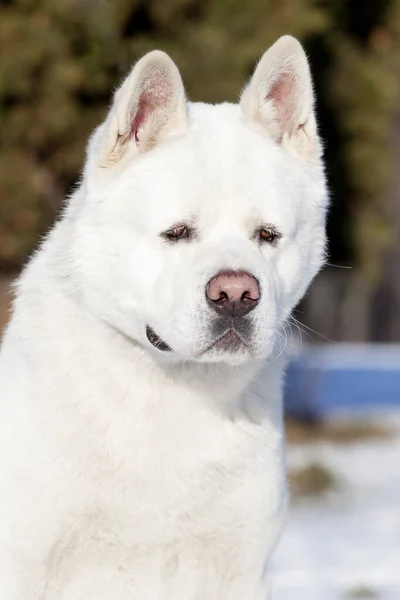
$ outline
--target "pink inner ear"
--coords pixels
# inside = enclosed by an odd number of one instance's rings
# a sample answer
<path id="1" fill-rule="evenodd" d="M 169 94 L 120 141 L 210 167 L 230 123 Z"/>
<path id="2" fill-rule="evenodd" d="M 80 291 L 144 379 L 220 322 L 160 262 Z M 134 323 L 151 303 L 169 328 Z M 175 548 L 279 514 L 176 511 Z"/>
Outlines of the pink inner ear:
<path id="1" fill-rule="evenodd" d="M 146 94 L 143 94 L 140 100 L 139 105 L 135 114 L 132 120 L 131 127 L 131 134 L 134 138 L 136 143 L 140 142 L 138 133 L 139 129 L 143 126 L 153 108 L 151 104 L 150 99 Z"/>
<path id="2" fill-rule="evenodd" d="M 167 107 L 171 100 L 172 92 L 172 86 L 167 73 L 160 70 L 144 81 L 138 107 L 131 123 L 131 133 L 137 144 L 139 141 L 139 131 L 144 125 L 153 111 Z"/>
<path id="3" fill-rule="evenodd" d="M 294 94 L 294 89 L 295 83 L 293 75 L 290 73 L 282 73 L 279 78 L 271 87 L 268 93 L 267 99 L 273 102 L 276 114 L 276 118 L 280 125 L 280 129 L 283 135 L 284 132 L 291 134 L 296 126 L 295 117 Z"/>

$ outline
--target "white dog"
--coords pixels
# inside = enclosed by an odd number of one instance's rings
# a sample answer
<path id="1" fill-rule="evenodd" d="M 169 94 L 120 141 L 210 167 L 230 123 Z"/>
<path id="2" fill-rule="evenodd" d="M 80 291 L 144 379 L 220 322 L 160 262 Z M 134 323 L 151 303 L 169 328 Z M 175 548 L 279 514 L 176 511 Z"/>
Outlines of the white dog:
<path id="1" fill-rule="evenodd" d="M 90 140 L 82 182 L 70 199 L 63 216 L 29 264 L 18 283 L 13 317 L 4 338 L 0 361 L 0 600 L 266 600 L 268 563 L 281 529 L 286 503 L 281 405 L 282 353 L 285 322 L 324 260 L 327 191 L 314 113 L 312 84 L 306 56 L 297 40 L 284 36 L 264 54 L 238 105 L 187 104 L 179 70 L 167 55 L 157 50 L 140 59 L 115 96 L 109 115 Z"/>

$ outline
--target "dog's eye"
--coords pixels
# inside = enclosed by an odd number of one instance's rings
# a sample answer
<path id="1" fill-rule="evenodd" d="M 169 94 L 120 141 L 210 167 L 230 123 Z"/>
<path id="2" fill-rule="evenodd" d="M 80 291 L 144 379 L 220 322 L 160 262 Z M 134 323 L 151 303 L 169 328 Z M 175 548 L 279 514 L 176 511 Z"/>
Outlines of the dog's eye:
<path id="1" fill-rule="evenodd" d="M 259 231 L 259 235 L 260 241 L 265 242 L 272 244 L 278 240 L 279 236 L 276 231 L 270 228 L 263 228 Z"/>
<path id="2" fill-rule="evenodd" d="M 171 241 L 175 241 L 186 238 L 189 238 L 190 234 L 190 232 L 189 228 L 185 225 L 179 225 L 165 232 L 164 232 L 163 236 L 167 239 Z"/>

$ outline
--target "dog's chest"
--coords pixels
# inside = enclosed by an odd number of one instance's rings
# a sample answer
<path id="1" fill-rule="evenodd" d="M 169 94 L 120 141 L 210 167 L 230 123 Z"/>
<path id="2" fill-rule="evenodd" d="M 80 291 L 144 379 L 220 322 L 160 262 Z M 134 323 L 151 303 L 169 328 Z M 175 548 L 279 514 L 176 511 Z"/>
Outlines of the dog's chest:
<path id="1" fill-rule="evenodd" d="M 181 523 L 184 531 L 190 525 L 203 529 L 221 525 L 222 520 L 219 511 L 233 515 L 236 511 L 248 516 L 251 507 L 259 502 L 259 496 L 272 495 L 278 479 L 282 479 L 281 435 L 270 422 L 252 422 L 244 413 L 238 412 L 232 419 L 213 411 L 187 406 L 182 410 L 154 410 L 150 407 L 147 414 L 142 414 L 140 419 L 133 418 L 131 422 L 116 422 L 105 433 L 102 446 L 95 455 L 88 454 L 88 480 L 96 479 L 96 486 L 89 491 L 93 501 L 100 500 L 107 511 L 114 513 L 112 521 L 116 523 L 121 520 L 121 530 L 129 533 L 129 523 L 134 527 L 130 535 L 139 543 L 151 543 L 153 534 L 158 541 L 164 533 L 167 542 L 171 531 L 174 536 Z"/>
<path id="2" fill-rule="evenodd" d="M 206 572 L 217 587 L 233 568 L 239 574 L 262 563 L 279 527 L 284 491 L 284 484 L 280 438 L 270 425 L 252 423 L 242 415 L 235 419 L 227 419 L 207 411 L 190 411 L 190 415 L 184 410 L 174 416 L 161 412 L 151 414 L 151 426 L 145 418 L 136 423 L 125 423 L 118 435 L 114 429 L 107 432 L 103 450 L 90 460 L 91 479 L 95 478 L 95 485 L 86 489 L 75 526 L 65 534 L 52 560 L 59 565 L 55 585 L 64 586 L 77 579 L 83 564 L 82 577 L 104 578 L 104 586 L 108 580 L 134 591 L 138 585 L 141 590 L 148 590 L 149 598 L 158 597 L 157 586 L 171 586 L 170 598 L 183 598 L 180 586 L 188 573 L 192 573 L 191 583 L 197 581 L 196 594 L 203 584 L 198 574 Z M 211 587 L 203 592 L 211 594 Z"/>

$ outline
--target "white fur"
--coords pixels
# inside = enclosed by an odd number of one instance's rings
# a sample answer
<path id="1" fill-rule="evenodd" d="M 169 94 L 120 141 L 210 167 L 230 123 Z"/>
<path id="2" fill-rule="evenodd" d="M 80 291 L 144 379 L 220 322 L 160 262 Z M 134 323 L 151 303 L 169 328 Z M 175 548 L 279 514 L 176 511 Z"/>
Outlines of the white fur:
<path id="1" fill-rule="evenodd" d="M 314 123 L 311 82 L 302 48 L 293 38 L 282 38 L 262 59 L 240 105 L 187 105 L 180 76 L 171 59 L 161 52 L 151 53 L 139 61 L 116 95 L 109 116 L 90 141 L 83 181 L 67 205 L 65 213 L 29 264 L 18 283 L 14 313 L 4 338 L 0 359 L 0 600 L 266 600 L 268 562 L 281 529 L 285 506 L 281 397 L 283 325 L 323 262 L 326 197 L 325 180 L 319 152 L 309 151 L 319 145 Z M 208 349 L 215 340 L 211 325 L 215 316 L 205 299 L 205 284 L 221 269 L 249 270 L 260 282 L 263 298 L 248 317 L 253 333 L 237 351 Z M 197 238 L 190 242 L 167 243 L 159 234 L 182 220 L 197 227 Z M 260 243 L 255 232 L 267 222 L 283 236 L 275 246 Z M 286 77 L 288 67 L 296 82 L 268 98 L 268 81 Z M 157 351 L 146 338 L 146 324 L 171 346 L 172 352 Z M 297 140 L 306 129 L 307 145 Z"/>

